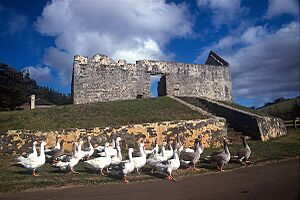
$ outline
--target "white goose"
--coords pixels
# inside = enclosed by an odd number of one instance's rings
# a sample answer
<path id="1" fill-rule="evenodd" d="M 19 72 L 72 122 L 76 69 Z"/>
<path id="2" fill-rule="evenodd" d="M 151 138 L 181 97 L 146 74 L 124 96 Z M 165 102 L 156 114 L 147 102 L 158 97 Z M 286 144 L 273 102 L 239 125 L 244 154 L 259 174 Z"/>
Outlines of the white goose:
<path id="1" fill-rule="evenodd" d="M 194 148 L 187 148 L 189 147 L 183 148 L 181 152 L 184 153 L 194 153 L 196 151 L 195 146 L 194 144 Z M 202 154 L 204 150 L 204 147 L 201 143 L 202 146 L 200 150 L 200 154 Z M 202 135 L 198 135 L 198 140 L 201 141 L 202 141 L 202 137 L 203 139 Z"/>
<path id="2" fill-rule="evenodd" d="M 53 164 L 54 167 L 57 167 L 61 169 L 59 170 L 65 171 L 69 170 L 74 173 L 78 173 L 77 174 L 80 172 L 76 172 L 74 169 L 74 165 L 75 167 L 78 163 L 80 159 L 78 152 L 78 144 L 76 141 L 73 145 L 73 147 L 72 151 L 73 155 L 65 160 L 65 161 L 60 160 L 59 162 Z"/>
<path id="3" fill-rule="evenodd" d="M 116 140 L 116 145 L 117 155 L 112 157 L 111 165 L 117 165 L 121 163 L 122 159 L 121 149 L 120 145 L 121 137 L 117 137 Z"/>
<path id="4" fill-rule="evenodd" d="M 106 155 L 104 156 L 106 157 L 100 157 L 85 161 L 83 161 L 95 169 L 98 170 L 100 169 L 101 174 L 104 176 L 106 175 L 103 173 L 103 169 L 108 167 L 111 163 L 111 155 L 110 157 L 108 146 L 109 148 L 109 143 L 107 143 L 105 144 L 105 148 L 104 150 Z"/>
<path id="5" fill-rule="evenodd" d="M 87 159 L 89 159 L 90 156 L 93 155 L 94 151 L 94 149 L 90 141 L 92 139 L 90 138 L 92 137 L 88 136 L 87 140 L 88 142 L 89 147 L 88 145 L 88 147 L 82 150 L 83 157 Z"/>
<path id="6" fill-rule="evenodd" d="M 153 169 L 156 168 L 156 164 L 167 160 L 167 158 L 165 152 L 165 147 L 167 143 L 165 142 L 163 142 L 161 149 L 161 153 L 160 155 L 157 151 L 154 155 L 150 156 L 147 160 L 147 164 L 151 166 L 152 168 L 152 172 L 153 174 Z"/>
<path id="7" fill-rule="evenodd" d="M 22 165 L 27 169 L 31 169 L 32 170 L 32 174 L 33 176 L 37 176 L 39 175 L 35 173 L 35 170 L 45 164 L 45 157 L 44 148 L 46 144 L 46 142 L 42 141 L 40 147 L 40 155 L 36 157 L 28 158 L 19 162 L 18 163 Z"/>
<path id="8" fill-rule="evenodd" d="M 172 171 L 177 170 L 180 166 L 180 162 L 179 157 L 177 151 L 177 149 L 175 149 L 173 155 L 174 158 L 160 163 L 157 163 L 156 166 L 157 170 L 161 171 L 162 172 L 167 172 L 168 174 L 168 179 L 173 181 L 177 181 L 172 175 Z"/>
<path id="9" fill-rule="evenodd" d="M 15 159 L 19 162 L 20 162 L 24 160 L 24 159 L 36 157 L 38 156 L 36 148 L 37 141 L 34 141 L 32 147 L 32 151 L 34 152 L 30 153 L 27 157 L 20 156 L 17 158 Z"/>
<path id="10" fill-rule="evenodd" d="M 139 145 L 140 156 L 136 157 L 133 157 L 134 166 L 138 174 L 140 174 L 139 169 L 145 165 L 146 163 L 146 155 L 144 151 L 144 141 L 142 141 Z"/>
<path id="11" fill-rule="evenodd" d="M 169 143 L 168 146 L 169 144 L 169 149 L 167 150 L 165 150 L 165 156 L 167 159 L 167 160 L 171 158 L 172 157 L 174 153 L 172 145 Z"/>
<path id="12" fill-rule="evenodd" d="M 112 157 L 113 157 L 117 156 L 118 152 L 117 152 L 115 140 L 112 140 L 112 142 L 109 146 L 108 148 L 107 146 L 108 151 L 111 156 Z M 95 148 L 99 153 L 97 154 L 103 157 L 105 156 L 105 154 L 103 146 L 97 146 L 99 147 Z"/>
<path id="13" fill-rule="evenodd" d="M 129 148 L 128 152 L 129 160 L 123 161 L 119 164 L 120 169 L 121 167 L 120 174 L 123 175 L 123 180 L 125 183 L 129 183 L 129 182 L 126 178 L 128 173 L 131 173 L 134 169 L 135 167 L 133 159 L 132 154 L 134 150 L 133 148 Z"/>
<path id="14" fill-rule="evenodd" d="M 85 154 L 82 150 L 83 141 L 80 139 L 79 142 L 77 149 L 77 153 L 79 158 L 80 158 L 80 160 L 84 158 Z"/>
<path id="15" fill-rule="evenodd" d="M 154 147 L 151 149 L 144 149 L 144 150 L 147 156 L 148 155 L 152 155 L 159 151 L 159 148 L 157 142 L 157 137 L 154 142 Z"/>

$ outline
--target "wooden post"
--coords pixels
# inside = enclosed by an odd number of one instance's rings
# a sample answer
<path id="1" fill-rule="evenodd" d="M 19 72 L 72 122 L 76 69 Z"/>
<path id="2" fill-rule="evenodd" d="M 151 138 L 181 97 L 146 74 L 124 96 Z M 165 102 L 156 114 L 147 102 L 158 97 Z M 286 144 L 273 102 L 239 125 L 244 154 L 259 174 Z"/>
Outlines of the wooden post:
<path id="1" fill-rule="evenodd" d="M 31 100 L 30 109 L 35 109 L 35 94 L 32 94 L 31 96 Z"/>

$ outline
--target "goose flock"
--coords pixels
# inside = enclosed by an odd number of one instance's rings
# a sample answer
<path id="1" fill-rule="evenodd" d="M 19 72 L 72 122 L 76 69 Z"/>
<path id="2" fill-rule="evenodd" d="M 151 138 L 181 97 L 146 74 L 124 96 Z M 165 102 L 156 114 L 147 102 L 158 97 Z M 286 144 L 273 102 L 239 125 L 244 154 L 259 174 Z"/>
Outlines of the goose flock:
<path id="1" fill-rule="evenodd" d="M 194 140 L 194 144 L 192 148 L 184 147 L 178 135 L 172 142 L 168 136 L 162 144 L 160 150 L 156 138 L 150 149 L 145 149 L 145 144 L 148 140 L 142 139 L 138 145 L 138 151 L 134 154 L 135 150 L 132 148 L 128 148 L 128 160 L 123 159 L 121 147 L 122 138 L 120 137 L 113 139 L 111 143 L 106 142 L 105 144 L 95 147 L 91 144 L 91 136 L 87 137 L 87 147 L 83 148 L 83 139 L 73 143 L 71 155 L 66 154 L 64 147 L 64 140 L 58 135 L 56 139 L 56 144 L 54 148 L 45 149 L 46 142 L 42 141 L 41 140 L 39 156 L 36 147 L 38 141 L 34 141 L 32 145 L 32 152 L 26 157 L 21 156 L 16 158 L 17 162 L 27 169 L 31 170 L 33 176 L 38 176 L 36 169 L 41 167 L 45 164 L 46 160 L 52 162 L 53 166 L 61 171 L 77 173 L 74 168 L 82 160 L 86 166 L 94 170 L 99 170 L 102 176 L 107 176 L 103 171 L 105 168 L 107 173 L 110 173 L 110 170 L 116 171 L 121 177 L 124 182 L 128 184 L 127 175 L 135 170 L 140 175 L 140 169 L 146 165 L 151 168 L 151 174 L 155 171 L 166 174 L 168 179 L 168 180 L 177 181 L 171 173 L 180 167 L 193 169 L 197 170 L 196 165 L 200 158 L 200 157 L 204 150 L 204 146 L 202 143 L 202 136 L 200 135 Z M 224 137 L 223 144 L 223 148 L 215 152 L 213 152 L 208 156 L 205 159 L 216 165 L 220 171 L 223 171 L 223 167 L 232 159 L 243 164 L 249 163 L 248 159 L 251 154 L 251 150 L 247 143 L 249 137 L 245 136 L 242 138 L 243 144 L 243 148 L 239 149 L 234 156 L 231 157 L 228 146 L 229 140 Z"/>

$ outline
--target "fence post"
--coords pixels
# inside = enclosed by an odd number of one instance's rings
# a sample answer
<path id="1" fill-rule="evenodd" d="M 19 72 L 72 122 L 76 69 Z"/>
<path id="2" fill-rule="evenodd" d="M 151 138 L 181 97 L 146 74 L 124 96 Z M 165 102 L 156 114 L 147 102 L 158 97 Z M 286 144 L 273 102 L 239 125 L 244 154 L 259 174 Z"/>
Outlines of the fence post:
<path id="1" fill-rule="evenodd" d="M 294 126 L 296 130 L 297 128 L 297 121 L 298 120 L 294 119 Z"/>

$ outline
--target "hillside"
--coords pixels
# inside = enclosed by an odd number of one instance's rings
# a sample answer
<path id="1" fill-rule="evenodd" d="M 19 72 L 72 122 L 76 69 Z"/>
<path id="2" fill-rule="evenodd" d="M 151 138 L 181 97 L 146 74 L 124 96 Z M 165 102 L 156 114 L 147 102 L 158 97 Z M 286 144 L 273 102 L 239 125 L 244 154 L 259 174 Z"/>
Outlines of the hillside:
<path id="1" fill-rule="evenodd" d="M 65 105 L 71 103 L 71 96 L 56 91 L 50 88 L 46 87 L 39 86 L 36 81 L 31 78 L 28 70 L 23 71 L 19 71 L 12 67 L 4 63 L 0 63 L 0 111 L 15 110 L 24 103 L 29 103 L 30 100 L 29 97 L 31 94 L 35 94 L 37 98 L 45 99 L 46 100 L 57 105 Z"/>
<path id="2" fill-rule="evenodd" d="M 188 119 L 205 118 L 204 116 L 197 112 L 189 109 L 189 108 L 168 97 L 163 97 L 155 99 L 143 99 L 123 101 L 103 102 L 80 105 L 70 105 L 39 109 L 33 110 L 13 111 L 0 112 L 0 130 L 15 129 L 24 129 L 55 130 L 62 128 L 87 128 L 113 126 L 117 126 L 129 124 L 152 122 L 163 121 Z"/>
<path id="3" fill-rule="evenodd" d="M 258 109 L 260 111 L 264 113 L 278 117 L 279 117 L 286 120 L 291 119 L 295 119 L 296 117 L 300 117 L 300 97 L 296 97 L 296 98 L 284 101 Z"/>

